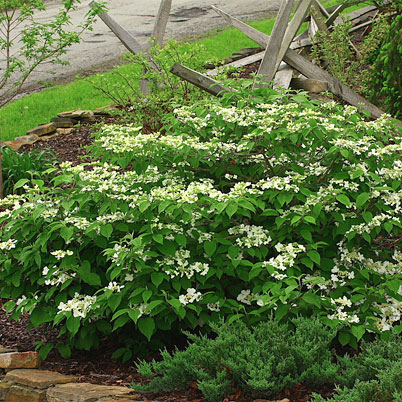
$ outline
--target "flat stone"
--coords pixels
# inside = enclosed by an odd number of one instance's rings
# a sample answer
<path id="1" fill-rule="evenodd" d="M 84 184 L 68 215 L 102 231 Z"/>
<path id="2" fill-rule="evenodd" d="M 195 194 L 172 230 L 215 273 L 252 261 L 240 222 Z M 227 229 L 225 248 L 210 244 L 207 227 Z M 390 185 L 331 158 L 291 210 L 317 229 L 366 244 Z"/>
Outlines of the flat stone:
<path id="1" fill-rule="evenodd" d="M 4 402 L 42 402 L 46 401 L 46 390 L 41 390 L 13 385 L 10 389 Z"/>
<path id="2" fill-rule="evenodd" d="M 70 128 L 74 126 L 77 122 L 77 121 L 71 118 L 63 117 L 59 117 L 55 118 L 52 118 L 51 121 L 52 122 L 56 125 L 57 128 Z"/>
<path id="3" fill-rule="evenodd" d="M 44 124 L 40 125 L 33 129 L 27 131 L 27 134 L 30 135 L 35 134 L 39 136 L 50 134 L 56 131 L 57 126 L 53 123 L 46 123 L 48 124 Z"/>
<path id="4" fill-rule="evenodd" d="M 11 384 L 10 384 L 5 381 L 1 381 L 0 384 L 0 400 L 4 401 L 6 397 L 9 390 L 11 386 Z"/>
<path id="5" fill-rule="evenodd" d="M 122 399 L 112 399 L 102 400 L 102 402 L 144 402 L 143 400 L 138 400 L 139 395 L 135 395 L 134 394 L 133 399 L 126 399 L 128 398 Z M 146 402 L 154 402 L 152 401 L 148 400 Z M 155 402 L 157 401 L 153 401 Z"/>
<path id="6" fill-rule="evenodd" d="M 15 352 L 17 351 L 16 349 L 12 349 L 10 348 L 4 347 L 0 345 L 0 354 L 2 353 L 6 353 Z"/>
<path id="7" fill-rule="evenodd" d="M 58 117 L 63 118 L 68 118 L 81 120 L 84 119 L 89 119 L 93 118 L 94 114 L 94 112 L 90 110 L 86 110 L 76 109 L 77 110 L 73 110 L 64 112 L 58 114 Z"/>
<path id="8" fill-rule="evenodd" d="M 39 140 L 41 138 L 37 135 L 33 134 L 33 135 L 22 136 L 16 138 L 12 141 L 6 141 L 2 143 L 8 146 L 15 151 L 17 151 L 24 145 L 28 144 L 32 144 Z M 1 353 L 6 353 L 4 352 L 0 352 Z"/>
<path id="9" fill-rule="evenodd" d="M 77 378 L 72 376 L 60 374 L 60 373 L 45 370 L 23 369 L 9 371 L 5 377 L 6 381 L 19 384 L 41 389 L 46 388 L 52 385 L 59 384 L 63 384 L 75 382 Z"/>
<path id="10" fill-rule="evenodd" d="M 127 387 L 95 385 L 88 383 L 77 383 L 73 384 L 69 384 L 57 385 L 54 387 L 48 389 L 47 394 L 47 402 L 95 402 L 103 398 L 116 398 L 123 397 L 127 398 L 133 390 Z"/>
<path id="11" fill-rule="evenodd" d="M 71 134 L 74 130 L 74 128 L 58 128 L 56 131 L 57 134 L 62 135 L 66 135 Z"/>
<path id="12" fill-rule="evenodd" d="M 38 368 L 41 363 L 40 357 L 37 352 L 13 352 L 9 353 L 4 353 L 0 354 L 0 368 L 9 369 L 23 369 Z"/>

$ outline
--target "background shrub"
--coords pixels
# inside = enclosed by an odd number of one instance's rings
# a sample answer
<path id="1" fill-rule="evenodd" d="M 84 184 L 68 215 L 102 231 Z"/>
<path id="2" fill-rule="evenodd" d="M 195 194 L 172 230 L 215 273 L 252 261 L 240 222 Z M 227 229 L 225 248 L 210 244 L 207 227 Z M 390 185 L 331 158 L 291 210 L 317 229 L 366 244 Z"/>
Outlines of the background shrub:
<path id="1" fill-rule="evenodd" d="M 4 186 L 4 195 L 6 196 L 12 194 L 14 185 L 21 179 L 38 179 L 43 177 L 43 173 L 48 169 L 55 167 L 57 159 L 51 151 L 47 150 L 36 150 L 29 152 L 17 152 L 8 147 L 4 147 L 2 151 L 2 163 Z"/>

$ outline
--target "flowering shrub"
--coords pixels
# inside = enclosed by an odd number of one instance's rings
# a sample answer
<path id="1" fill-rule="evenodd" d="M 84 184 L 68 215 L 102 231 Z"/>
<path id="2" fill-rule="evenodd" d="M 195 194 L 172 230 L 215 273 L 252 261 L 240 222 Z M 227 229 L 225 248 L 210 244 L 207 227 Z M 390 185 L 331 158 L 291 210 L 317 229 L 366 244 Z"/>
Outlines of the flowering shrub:
<path id="1" fill-rule="evenodd" d="M 167 331 L 197 328 L 224 317 L 229 323 L 241 318 L 253 324 L 273 313 L 278 321 L 301 315 L 315 315 L 328 326 L 344 324 L 338 335 L 340 343 L 354 345 L 368 332 L 384 332 L 399 323 L 402 307 L 401 236 L 402 186 L 401 140 L 386 115 L 375 121 L 365 121 L 353 106 L 343 107 L 334 103 L 316 104 L 301 94 L 280 98 L 278 93 L 268 90 L 263 101 L 261 89 L 253 98 L 240 100 L 233 94 L 178 109 L 165 125 L 166 135 L 155 134 L 144 135 L 138 127 L 105 126 L 96 136 L 91 151 L 94 157 L 103 155 L 103 161 L 74 167 L 65 162 L 60 173 L 48 187 L 41 180 L 21 181 L 15 187 L 25 187 L 25 194 L 9 196 L 2 201 L 0 249 L 5 250 L 0 256 L 1 297 L 19 299 L 7 305 L 14 318 L 28 311 L 32 323 L 58 325 L 74 346 L 88 349 L 97 345 L 99 334 L 119 334 L 120 339 L 133 339 L 133 329 L 138 329 L 148 340 L 160 337 Z M 129 359 L 130 351 L 122 349 L 116 354 Z M 61 352 L 68 355 L 68 347 L 60 345 Z"/>

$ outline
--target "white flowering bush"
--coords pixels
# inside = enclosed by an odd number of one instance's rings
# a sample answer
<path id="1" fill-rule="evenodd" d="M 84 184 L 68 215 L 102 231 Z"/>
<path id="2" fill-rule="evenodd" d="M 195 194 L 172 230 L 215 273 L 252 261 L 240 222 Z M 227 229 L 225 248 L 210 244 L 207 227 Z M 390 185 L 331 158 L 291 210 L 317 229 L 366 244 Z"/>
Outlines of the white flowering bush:
<path id="1" fill-rule="evenodd" d="M 401 137 L 386 115 L 375 121 L 366 121 L 354 107 L 314 103 L 301 94 L 281 97 L 274 91 L 239 100 L 235 94 L 177 109 L 165 124 L 166 134 L 143 134 L 138 126 L 106 126 L 97 133 L 91 151 L 94 157 L 103 156 L 103 161 L 74 167 L 65 162 L 49 187 L 39 180 L 18 182 L 16 187 L 25 187 L 25 194 L 6 197 L 0 204 L 0 263 L 1 297 L 17 299 L 6 305 L 16 319 L 21 313 L 29 313 L 32 324 L 58 325 L 74 347 L 89 349 L 97 345 L 100 336 L 115 334 L 132 345 L 145 339 L 164 340 L 166 332 L 203 327 L 223 317 L 228 323 L 242 318 L 252 325 L 273 314 L 280 321 L 303 315 L 313 315 L 329 327 L 342 325 L 338 333 L 339 342 L 354 346 L 368 332 L 382 333 L 394 326 L 401 331 L 402 287 L 402 185 Z M 130 350 L 122 349 L 116 354 L 129 359 Z"/>

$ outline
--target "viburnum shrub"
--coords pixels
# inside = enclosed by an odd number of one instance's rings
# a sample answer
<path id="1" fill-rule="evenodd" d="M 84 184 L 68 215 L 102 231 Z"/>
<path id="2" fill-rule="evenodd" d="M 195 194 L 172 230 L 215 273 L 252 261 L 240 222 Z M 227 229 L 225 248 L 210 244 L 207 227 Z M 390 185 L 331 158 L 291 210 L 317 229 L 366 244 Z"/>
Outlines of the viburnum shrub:
<path id="1" fill-rule="evenodd" d="M 91 152 L 95 157 L 103 155 L 103 162 L 74 166 L 64 163 L 49 187 L 39 180 L 21 181 L 15 187 L 25 187 L 25 194 L 9 196 L 2 201 L 0 256 L 1 298 L 15 298 L 6 305 L 16 319 L 22 313 L 29 313 L 32 324 L 58 325 L 74 347 L 90 349 L 98 344 L 99 337 L 112 334 L 123 342 L 164 339 L 166 332 L 175 333 L 181 329 L 208 328 L 208 323 L 223 318 L 229 323 L 241 319 L 252 325 L 273 314 L 278 321 L 312 315 L 328 326 L 344 325 L 338 332 L 339 342 L 354 346 L 368 332 L 381 333 L 399 325 L 402 296 L 401 210 L 402 186 L 401 136 L 386 115 L 375 121 L 366 121 L 354 107 L 310 101 L 302 94 L 284 96 L 268 88 L 251 93 L 242 91 L 177 109 L 165 125 L 166 134 L 142 135 L 140 127 L 109 125 L 96 134 Z M 115 356 L 131 357 L 129 349 L 120 349 Z M 70 351 L 65 344 L 58 347 L 66 356 Z"/>

